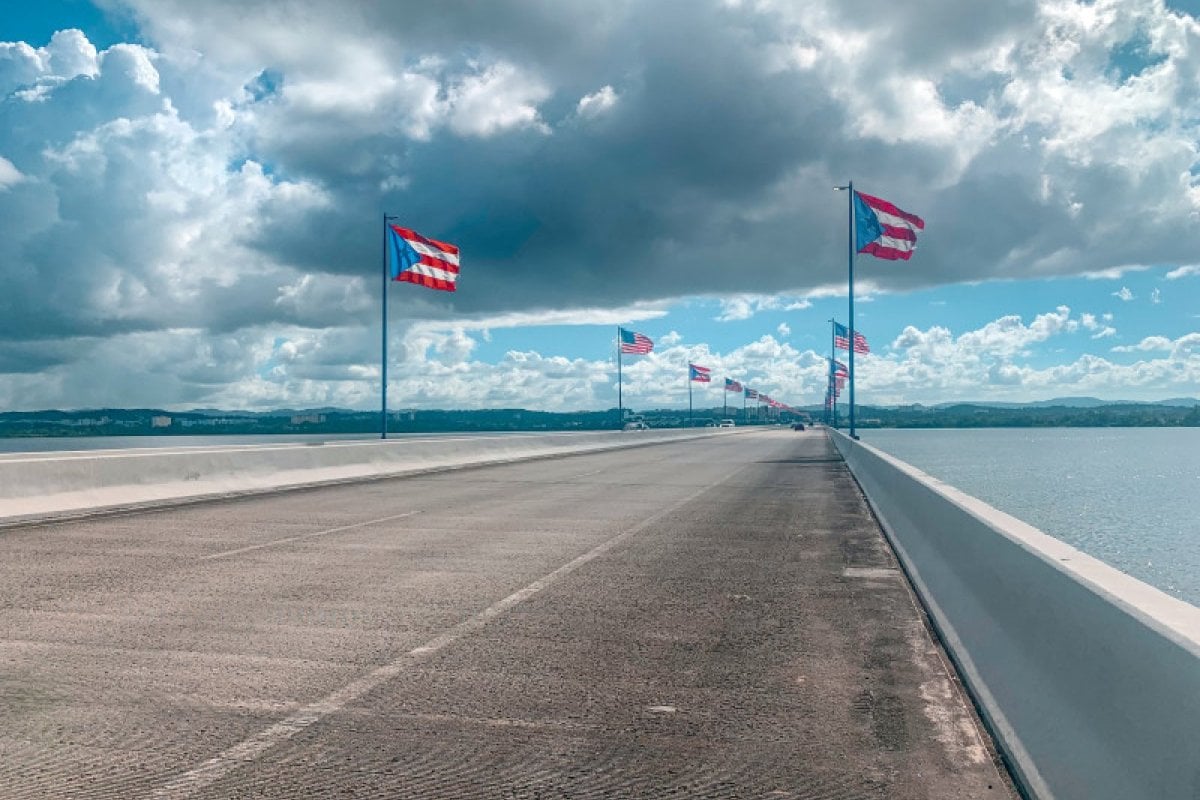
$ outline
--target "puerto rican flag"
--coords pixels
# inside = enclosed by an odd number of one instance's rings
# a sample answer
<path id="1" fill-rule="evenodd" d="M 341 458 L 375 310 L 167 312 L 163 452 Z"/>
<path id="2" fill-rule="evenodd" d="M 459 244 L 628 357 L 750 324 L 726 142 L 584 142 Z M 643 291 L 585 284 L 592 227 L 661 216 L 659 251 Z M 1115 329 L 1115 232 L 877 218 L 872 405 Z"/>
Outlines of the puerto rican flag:
<path id="1" fill-rule="evenodd" d="M 689 380 L 699 382 L 711 382 L 711 369 L 709 368 L 689 363 Z"/>
<path id="2" fill-rule="evenodd" d="M 857 252 L 870 254 L 878 258 L 889 260 L 908 260 L 916 246 L 916 230 L 924 230 L 924 222 L 920 217 L 902 210 L 885 200 L 856 191 L 854 195 L 856 239 Z"/>
<path id="3" fill-rule="evenodd" d="M 413 283 L 441 291 L 455 291 L 459 272 L 459 248 L 454 245 L 427 238 L 412 230 L 395 225 L 388 225 L 388 240 L 391 257 L 390 272 L 392 280 Z"/>

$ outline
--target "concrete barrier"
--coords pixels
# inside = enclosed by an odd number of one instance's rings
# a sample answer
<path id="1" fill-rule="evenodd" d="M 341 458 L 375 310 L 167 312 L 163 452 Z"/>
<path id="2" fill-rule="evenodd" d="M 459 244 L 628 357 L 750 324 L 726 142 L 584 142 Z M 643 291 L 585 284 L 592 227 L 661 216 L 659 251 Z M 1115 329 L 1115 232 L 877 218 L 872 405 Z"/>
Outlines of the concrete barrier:
<path id="1" fill-rule="evenodd" d="M 1200 797 L 1200 609 L 1147 585 L 1014 518 L 870 446 L 831 431 L 832 438 L 862 488 L 1025 791 L 1034 797 L 1067 800 L 1195 800 Z"/>
<path id="2" fill-rule="evenodd" d="M 269 491 L 289 487 L 318 485 L 560 455 L 589 452 L 740 433 L 750 429 L 696 429 L 541 434 L 522 434 L 408 438 L 387 440 L 233 446 L 19 454 L 0 455 L 0 522 L 20 522 L 35 518 L 90 511 Z"/>

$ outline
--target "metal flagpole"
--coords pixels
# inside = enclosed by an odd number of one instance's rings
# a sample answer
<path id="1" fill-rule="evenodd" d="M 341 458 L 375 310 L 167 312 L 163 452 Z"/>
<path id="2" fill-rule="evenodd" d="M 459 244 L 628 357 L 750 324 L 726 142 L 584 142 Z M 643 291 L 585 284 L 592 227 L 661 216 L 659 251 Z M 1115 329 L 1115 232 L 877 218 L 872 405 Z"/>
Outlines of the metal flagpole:
<path id="1" fill-rule="evenodd" d="M 727 405 L 727 397 L 728 393 L 727 388 L 723 393 L 723 410 L 722 419 L 728 416 Z"/>
<path id="2" fill-rule="evenodd" d="M 387 253 L 387 224 L 389 217 L 385 212 L 383 218 L 382 241 L 382 306 L 381 363 L 381 439 L 387 439 L 387 344 L 388 336 L 387 313 L 387 294 L 389 277 Z"/>
<path id="3" fill-rule="evenodd" d="M 617 350 L 618 372 L 618 393 L 619 415 L 619 427 L 624 428 L 623 409 L 622 382 L 622 344 L 621 329 L 618 325 Z"/>
<path id="4" fill-rule="evenodd" d="M 828 383 L 828 389 L 830 396 L 830 417 L 834 428 L 837 429 L 836 398 L 836 381 L 834 365 L 833 361 L 836 359 L 836 320 L 831 318 L 831 356 L 830 371 Z"/>
<path id="5" fill-rule="evenodd" d="M 849 426 L 851 438 L 857 439 L 855 421 L 855 360 L 854 294 L 853 290 L 854 280 L 855 245 L 855 198 L 852 180 L 847 185 L 834 187 L 835 191 L 848 191 L 848 296 L 849 300 L 848 311 L 849 318 L 848 329 L 848 342 L 849 362 L 848 367 L 849 391 Z"/>
<path id="6" fill-rule="evenodd" d="M 743 396 L 743 424 L 748 424 L 748 417 L 746 407 L 746 387 L 743 386 L 742 394 Z"/>
<path id="7" fill-rule="evenodd" d="M 693 426 L 693 412 L 692 389 L 691 373 L 692 369 L 690 362 L 688 366 L 687 377 L 689 400 L 689 428 Z"/>
<path id="8" fill-rule="evenodd" d="M 853 183 L 851 179 L 848 185 L 848 261 L 849 329 L 848 345 L 849 355 L 849 423 L 850 435 L 851 439 L 857 439 L 855 419 L 855 353 L 856 335 L 854 315 L 854 274 L 855 252 L 855 211 Z"/>

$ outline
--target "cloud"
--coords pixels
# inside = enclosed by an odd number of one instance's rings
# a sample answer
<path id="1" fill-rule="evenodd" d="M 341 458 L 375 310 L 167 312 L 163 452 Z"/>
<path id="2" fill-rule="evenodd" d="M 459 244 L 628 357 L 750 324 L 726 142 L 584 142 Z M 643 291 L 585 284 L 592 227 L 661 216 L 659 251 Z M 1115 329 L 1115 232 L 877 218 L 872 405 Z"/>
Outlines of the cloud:
<path id="1" fill-rule="evenodd" d="M 872 180 L 864 187 L 927 219 L 916 257 L 900 271 L 860 259 L 864 293 L 893 292 L 957 282 L 1123 273 L 1145 264 L 1164 265 L 1171 281 L 1190 274 L 1200 241 L 1200 179 L 1195 177 L 1196 21 L 1156 3 L 1115 3 L 1098 13 L 1070 3 L 1017 0 L 969 9 L 949 0 L 928 0 L 900 18 L 886 2 L 634 2 L 443 4 L 146 0 L 103 0 L 137 27 L 131 40 L 100 50 L 79 30 L 58 31 L 49 41 L 0 43 L 0 341 L 25 395 L 58 405 L 78 396 L 61 363 L 127 377 L 125 403 L 153 402 L 159 389 L 172 398 L 213 398 L 211 384 L 183 377 L 184 365 L 236 343 L 272 357 L 268 371 L 295 366 L 319 343 L 325 373 L 340 376 L 324 396 L 311 380 L 269 382 L 257 357 L 218 359 L 194 374 L 223 375 L 227 400 L 325 396 L 371 404 L 351 383 L 365 380 L 377 309 L 379 214 L 398 211 L 412 227 L 463 246 L 465 271 L 455 298 L 402 290 L 391 294 L 395 316 L 486 334 L 469 320 L 527 319 L 560 309 L 627 309 L 689 297 L 720 298 L 723 321 L 791 309 L 841 289 L 845 206 L 827 187 L 844 181 L 848 163 Z M 999 319 L 976 339 L 1011 343 L 1013 358 L 1056 332 Z M 138 381 L 120 352 L 100 340 L 121 342 L 179 377 Z M 1133 66 L 1113 64 L 1112 53 L 1137 37 L 1152 58 Z M 180 359 L 158 361 L 153 347 Z"/>
<path id="2" fill-rule="evenodd" d="M 1135 299 L 1135 295 L 1128 288 L 1123 286 L 1120 290 L 1112 293 L 1112 296 L 1116 297 L 1124 302 L 1128 302 Z"/>
<path id="3" fill-rule="evenodd" d="M 500 62 L 488 66 L 476 74 L 468 75 L 449 87 L 448 96 L 450 129 L 463 136 L 488 137 L 504 131 L 523 128 L 531 128 L 546 134 L 550 130 L 539 117 L 538 105 L 550 95 L 550 89 L 537 77 L 524 73 L 511 64 Z"/>
<path id="4" fill-rule="evenodd" d="M 1200 265 L 1191 264 L 1179 267 L 1168 272 L 1165 277 L 1169 280 L 1176 280 L 1185 277 L 1196 275 L 1200 275 Z"/>
<path id="5" fill-rule="evenodd" d="M 1087 313 L 1080 314 L 1080 324 L 1087 330 L 1092 332 L 1091 339 L 1095 340 L 1112 337 L 1117 333 L 1116 329 L 1110 325 L 1100 323 L 1094 314 Z M 1102 319 L 1106 322 L 1111 322 L 1113 315 L 1107 313 L 1102 315 Z"/>
<path id="6" fill-rule="evenodd" d="M 1110 350 L 1121 353 L 1143 351 L 1170 350 L 1174 343 L 1169 338 L 1161 336 L 1152 336 L 1142 339 L 1137 345 L 1115 346 Z"/>
<path id="7" fill-rule="evenodd" d="M 1161 304 L 1162 302 L 1161 290 L 1158 288 L 1153 288 L 1151 295 L 1151 304 Z"/>
<path id="8" fill-rule="evenodd" d="M 1004 317 L 957 336 L 946 327 L 936 326 L 923 330 L 908 325 L 892 344 L 891 354 L 862 356 L 858 391 L 864 402 L 902 403 L 959 400 L 1025 400 L 1073 395 L 1092 395 L 1114 399 L 1160 399 L 1173 393 L 1194 394 L 1200 390 L 1200 333 L 1187 334 L 1175 340 L 1164 337 L 1148 337 L 1137 345 L 1112 347 L 1112 352 L 1164 353 L 1159 357 L 1122 365 L 1086 352 L 1068 363 L 1036 366 L 1053 339 L 1085 329 L 1098 331 L 1094 338 L 1107 338 L 1109 328 L 1087 313 L 1074 320 L 1063 306 L 1024 325 L 1018 317 Z"/>
<path id="9" fill-rule="evenodd" d="M 578 101 L 577 112 L 579 116 L 587 118 L 596 118 L 615 106 L 618 100 L 618 96 L 611 85 L 606 85 L 596 92 L 584 96 Z"/>
<path id="10" fill-rule="evenodd" d="M 24 177 L 14 165 L 4 157 L 0 156 L 0 192 L 20 182 Z"/>
<path id="11" fill-rule="evenodd" d="M 772 311 L 776 310 L 791 311 L 803 310 L 811 307 L 811 301 L 806 298 L 789 297 L 781 295 L 775 296 L 766 296 L 746 294 L 738 294 L 731 296 L 718 298 L 720 305 L 720 312 L 715 319 L 722 322 L 745 320 L 765 311 Z"/>
<path id="12" fill-rule="evenodd" d="M 1083 272 L 1082 277 L 1092 280 L 1114 280 L 1122 278 L 1126 274 L 1144 271 L 1151 268 L 1146 265 L 1123 265 L 1100 270 Z"/>
<path id="13" fill-rule="evenodd" d="M 780 323 L 777 328 L 777 332 L 781 337 L 785 338 L 791 335 L 791 328 L 785 323 Z"/>

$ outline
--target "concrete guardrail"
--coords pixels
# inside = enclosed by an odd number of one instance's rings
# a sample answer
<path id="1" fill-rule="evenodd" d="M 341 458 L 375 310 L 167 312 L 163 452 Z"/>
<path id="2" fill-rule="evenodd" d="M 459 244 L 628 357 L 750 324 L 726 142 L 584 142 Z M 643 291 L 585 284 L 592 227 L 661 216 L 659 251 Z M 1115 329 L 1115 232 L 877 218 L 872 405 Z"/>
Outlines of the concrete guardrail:
<path id="1" fill-rule="evenodd" d="M 833 431 L 829 433 L 863 490 L 1025 792 L 1034 797 L 1067 800 L 1195 800 L 1200 797 L 1200 609 L 1168 595 L 872 447 Z"/>
<path id="2" fill-rule="evenodd" d="M 110 508 L 137 507 L 175 501 L 256 493 L 288 487 L 319 485 L 561 455 L 599 451 L 744 432 L 751 429 L 664 430 L 405 438 L 386 440 L 232 446 L 9 454 L 0 457 L 0 523 Z"/>

